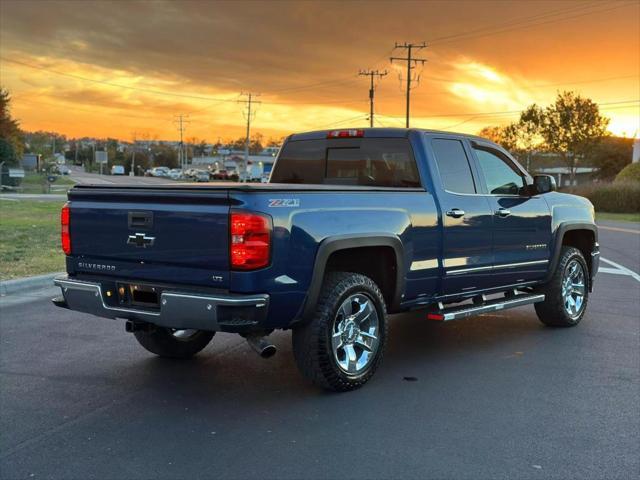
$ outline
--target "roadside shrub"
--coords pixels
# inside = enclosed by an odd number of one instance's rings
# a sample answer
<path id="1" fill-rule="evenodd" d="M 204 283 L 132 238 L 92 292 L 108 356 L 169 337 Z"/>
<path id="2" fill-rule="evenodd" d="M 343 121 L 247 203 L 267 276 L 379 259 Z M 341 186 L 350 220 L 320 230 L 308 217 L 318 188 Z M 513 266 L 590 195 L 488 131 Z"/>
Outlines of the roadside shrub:
<path id="1" fill-rule="evenodd" d="M 615 178 L 615 182 L 640 182 L 640 163 L 631 163 L 622 169 Z"/>
<path id="2" fill-rule="evenodd" d="M 621 213 L 636 213 L 640 212 L 640 182 L 621 181 L 617 181 L 613 183 L 603 184 L 594 184 L 577 188 L 573 193 L 586 197 L 593 203 L 595 210 L 600 212 Z"/>

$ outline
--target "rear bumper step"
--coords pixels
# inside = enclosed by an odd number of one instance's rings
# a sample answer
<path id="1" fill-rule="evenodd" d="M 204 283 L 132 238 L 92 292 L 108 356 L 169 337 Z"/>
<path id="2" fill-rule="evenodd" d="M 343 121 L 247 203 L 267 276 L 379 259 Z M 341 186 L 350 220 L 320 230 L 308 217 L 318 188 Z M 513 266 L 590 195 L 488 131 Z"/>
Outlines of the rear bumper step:
<path id="1" fill-rule="evenodd" d="M 545 294 L 520 294 L 511 296 L 487 301 L 475 304 L 458 306 L 447 308 L 440 308 L 427 313 L 427 319 L 437 321 L 447 321 L 461 319 L 480 314 L 513 308 L 545 301 Z"/>
<path id="2" fill-rule="evenodd" d="M 257 325 L 265 319 L 268 311 L 269 296 L 265 294 L 239 295 L 214 295 L 164 290 L 160 295 L 159 308 L 155 310 L 150 310 L 110 305 L 106 302 L 100 283 L 71 279 L 65 276 L 54 279 L 54 283 L 62 289 L 64 299 L 59 297 L 53 300 L 57 306 L 112 319 L 119 318 L 133 321 L 150 323 L 158 326 L 181 329 L 194 329 L 216 331 L 223 329 L 226 323 L 244 321 L 248 324 Z"/>

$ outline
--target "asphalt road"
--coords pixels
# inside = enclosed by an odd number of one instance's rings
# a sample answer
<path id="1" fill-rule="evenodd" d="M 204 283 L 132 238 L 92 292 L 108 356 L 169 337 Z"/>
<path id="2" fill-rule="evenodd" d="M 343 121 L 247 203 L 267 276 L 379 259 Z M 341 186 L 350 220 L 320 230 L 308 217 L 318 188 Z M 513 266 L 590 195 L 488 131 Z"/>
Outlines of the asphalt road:
<path id="1" fill-rule="evenodd" d="M 609 224 L 600 233 L 603 256 L 610 261 L 600 275 L 585 318 L 577 328 L 557 330 L 543 327 L 529 307 L 444 324 L 426 321 L 421 313 L 393 317 L 386 360 L 372 381 L 360 390 L 342 395 L 320 392 L 300 377 L 292 359 L 289 332 L 273 334 L 279 353 L 270 360 L 260 360 L 238 336 L 219 334 L 205 351 L 189 361 L 172 361 L 156 358 L 139 347 L 122 323 L 56 309 L 39 292 L 30 292 L 29 303 L 4 302 L 0 317 L 0 477 L 5 478 L 164 478 L 396 478 L 511 479 L 636 478 L 640 468 L 640 279 L 614 265 L 625 266 L 637 274 L 640 264 L 640 235 L 637 226 Z"/>

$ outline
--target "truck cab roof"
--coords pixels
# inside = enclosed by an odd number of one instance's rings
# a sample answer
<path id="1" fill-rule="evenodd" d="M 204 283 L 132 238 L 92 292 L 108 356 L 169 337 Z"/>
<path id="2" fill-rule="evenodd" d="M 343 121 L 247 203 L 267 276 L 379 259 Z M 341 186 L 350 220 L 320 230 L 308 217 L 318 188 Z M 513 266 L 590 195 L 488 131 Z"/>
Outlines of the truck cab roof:
<path id="1" fill-rule="evenodd" d="M 403 138 L 408 136 L 410 132 L 420 132 L 435 135 L 442 135 L 462 137 L 493 144 L 495 143 L 485 138 L 470 134 L 455 132 L 444 131 L 428 129 L 412 128 L 383 128 L 376 127 L 372 128 L 363 128 L 351 129 L 341 128 L 320 130 L 293 134 L 288 137 L 288 141 L 311 140 L 325 139 L 331 132 L 356 130 L 363 132 L 362 138 Z"/>

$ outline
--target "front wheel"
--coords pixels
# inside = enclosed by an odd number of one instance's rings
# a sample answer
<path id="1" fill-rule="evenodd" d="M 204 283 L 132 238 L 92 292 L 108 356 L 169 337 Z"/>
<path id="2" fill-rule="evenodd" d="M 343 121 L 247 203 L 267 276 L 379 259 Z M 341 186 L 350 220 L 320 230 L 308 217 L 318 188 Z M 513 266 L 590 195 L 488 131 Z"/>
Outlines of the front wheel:
<path id="1" fill-rule="evenodd" d="M 589 297 L 588 283 L 589 279 L 589 271 L 585 260 L 581 252 L 576 248 L 563 245 L 557 267 L 550 281 L 539 290 L 545 294 L 545 301 L 535 304 L 535 310 L 540 320 L 547 326 L 560 327 L 569 327 L 577 325 L 584 316 Z"/>
<path id="2" fill-rule="evenodd" d="M 135 339 L 148 351 L 162 357 L 177 358 L 187 358 L 196 354 L 206 347 L 213 337 L 215 332 L 196 330 L 175 329 L 160 327 L 156 327 L 149 331 L 138 331 L 134 332 Z"/>
<path id="3" fill-rule="evenodd" d="M 317 385 L 329 390 L 338 391 L 346 391 L 359 388 L 370 379 L 382 360 L 387 336 L 387 318 L 383 296 L 375 283 L 369 278 L 360 274 L 341 272 L 331 272 L 326 276 L 313 319 L 305 324 L 296 327 L 293 331 L 293 351 L 296 362 L 303 375 Z"/>

